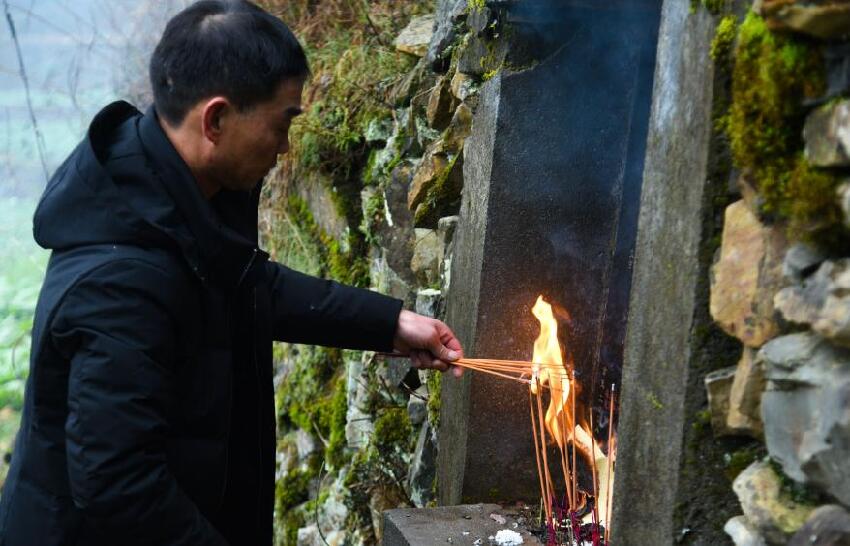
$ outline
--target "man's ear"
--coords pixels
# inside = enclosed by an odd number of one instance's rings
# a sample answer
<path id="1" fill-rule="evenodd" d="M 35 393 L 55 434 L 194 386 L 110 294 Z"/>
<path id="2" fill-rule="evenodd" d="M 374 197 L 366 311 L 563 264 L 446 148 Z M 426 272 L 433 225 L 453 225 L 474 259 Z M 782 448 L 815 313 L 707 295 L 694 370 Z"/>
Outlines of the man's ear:
<path id="1" fill-rule="evenodd" d="M 220 140 L 226 117 L 233 112 L 233 105 L 224 97 L 217 96 L 207 100 L 203 107 L 202 114 L 202 131 L 205 138 L 214 144 L 218 144 Z"/>

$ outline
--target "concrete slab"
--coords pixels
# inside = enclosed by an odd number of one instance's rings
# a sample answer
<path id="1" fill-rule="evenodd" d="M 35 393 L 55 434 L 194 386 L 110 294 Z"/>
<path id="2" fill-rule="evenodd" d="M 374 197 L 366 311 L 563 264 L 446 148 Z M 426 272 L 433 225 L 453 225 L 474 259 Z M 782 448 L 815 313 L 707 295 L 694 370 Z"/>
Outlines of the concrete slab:
<path id="1" fill-rule="evenodd" d="M 384 511 L 384 534 L 382 546 L 430 546 L 450 544 L 456 545 L 485 546 L 493 543 L 488 538 L 494 536 L 501 530 L 510 530 L 520 533 L 524 545 L 537 545 L 542 544 L 535 536 L 530 534 L 517 520 L 516 516 L 496 504 L 473 504 L 420 509 L 407 508 Z M 504 524 L 498 521 L 490 515 L 495 514 L 504 518 Z"/>

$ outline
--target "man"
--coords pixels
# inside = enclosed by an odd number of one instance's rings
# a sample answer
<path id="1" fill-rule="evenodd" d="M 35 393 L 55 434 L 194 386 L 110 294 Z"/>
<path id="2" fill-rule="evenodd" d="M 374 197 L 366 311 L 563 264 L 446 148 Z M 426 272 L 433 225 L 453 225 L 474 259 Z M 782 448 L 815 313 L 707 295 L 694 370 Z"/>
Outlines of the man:
<path id="1" fill-rule="evenodd" d="M 23 418 L 0 507 L 0 544 L 7 546 L 96 545 L 271 545 L 275 452 L 271 340 L 410 353 L 415 365 L 446 370 L 462 351 L 446 324 L 401 309 L 401 302 L 376 293 L 302 275 L 273 262 L 257 246 L 257 206 L 261 179 L 287 149 L 289 124 L 300 111 L 301 90 L 308 72 L 304 51 L 283 23 L 246 1 L 206 0 L 193 5 L 171 20 L 151 59 L 150 73 L 156 105 L 143 115 L 126 103 L 114 103 L 96 115 L 86 137 L 51 179 L 34 216 L 34 235 L 39 244 L 53 251 L 37 308 Z"/>

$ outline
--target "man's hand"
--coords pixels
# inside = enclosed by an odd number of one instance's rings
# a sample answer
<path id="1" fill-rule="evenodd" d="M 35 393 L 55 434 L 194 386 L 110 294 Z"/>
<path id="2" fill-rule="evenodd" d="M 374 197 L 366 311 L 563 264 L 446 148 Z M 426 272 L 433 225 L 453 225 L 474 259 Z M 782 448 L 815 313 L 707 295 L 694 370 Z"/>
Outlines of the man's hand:
<path id="1" fill-rule="evenodd" d="M 407 310 L 402 310 L 399 316 L 397 329 L 394 340 L 394 347 L 397 351 L 408 354 L 414 367 L 429 369 L 435 369 L 445 372 L 451 368 L 455 377 L 461 377 L 463 373 L 463 368 L 451 365 L 453 361 L 463 357 L 463 351 L 459 341 L 448 326 L 441 321 L 420 315 Z"/>

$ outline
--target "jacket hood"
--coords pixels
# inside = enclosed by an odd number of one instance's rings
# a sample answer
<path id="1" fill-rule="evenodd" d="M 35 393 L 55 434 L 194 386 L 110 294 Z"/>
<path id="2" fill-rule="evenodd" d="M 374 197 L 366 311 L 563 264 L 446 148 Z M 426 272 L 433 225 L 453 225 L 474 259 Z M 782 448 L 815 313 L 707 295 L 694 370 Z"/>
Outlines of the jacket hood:
<path id="1" fill-rule="evenodd" d="M 88 245 L 111 244 L 128 244 L 177 250 L 183 254 L 192 269 L 204 280 L 212 273 L 233 277 L 256 253 L 256 224 L 259 187 L 253 192 L 219 192 L 212 201 L 205 199 L 187 166 L 172 145 L 159 125 L 153 107 L 144 115 L 128 103 L 121 101 L 109 105 L 94 117 L 86 136 L 51 178 L 36 210 L 33 229 L 35 239 L 43 248 L 60 251 Z"/>

